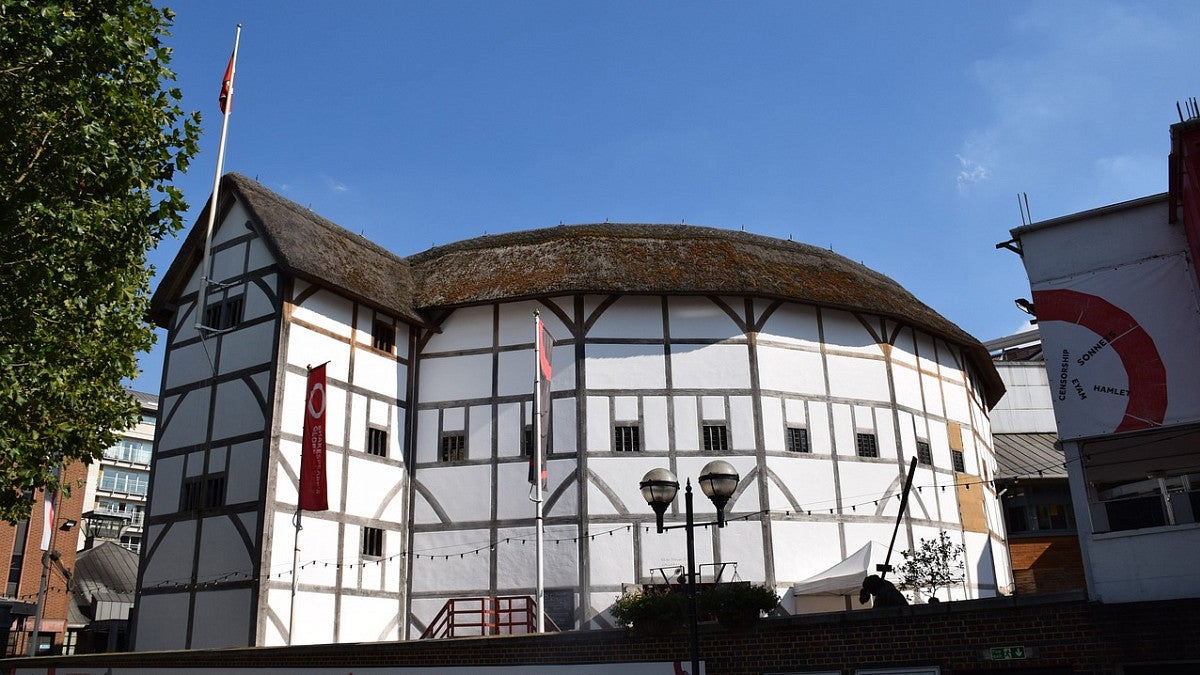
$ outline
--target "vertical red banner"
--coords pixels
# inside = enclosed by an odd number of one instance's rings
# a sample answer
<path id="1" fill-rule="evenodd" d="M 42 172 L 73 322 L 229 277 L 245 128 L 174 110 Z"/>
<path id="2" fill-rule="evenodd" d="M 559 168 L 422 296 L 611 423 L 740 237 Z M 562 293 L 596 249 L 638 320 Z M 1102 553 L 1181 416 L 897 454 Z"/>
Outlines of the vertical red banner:
<path id="1" fill-rule="evenodd" d="M 536 377 L 537 389 L 535 395 L 537 402 L 535 413 L 538 417 L 537 432 L 529 463 L 529 482 L 534 484 L 536 472 L 535 466 L 540 460 L 542 487 L 546 488 L 548 481 L 548 472 L 545 462 L 548 456 L 551 401 L 551 380 L 552 376 L 551 355 L 553 339 L 539 318 L 536 322 L 536 352 L 537 356 Z"/>
<path id="2" fill-rule="evenodd" d="M 318 511 L 328 510 L 326 470 L 326 419 L 327 402 L 325 363 L 309 371 L 306 390 L 303 441 L 299 489 L 299 510 Z"/>

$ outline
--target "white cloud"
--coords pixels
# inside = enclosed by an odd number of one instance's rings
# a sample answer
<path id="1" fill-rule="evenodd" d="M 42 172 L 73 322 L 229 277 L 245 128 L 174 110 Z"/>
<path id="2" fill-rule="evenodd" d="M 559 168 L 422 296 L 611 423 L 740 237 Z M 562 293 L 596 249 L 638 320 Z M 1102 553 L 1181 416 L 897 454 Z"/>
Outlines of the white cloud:
<path id="1" fill-rule="evenodd" d="M 990 172 L 987 166 L 958 154 L 954 155 L 958 159 L 960 166 L 960 170 L 956 180 L 959 192 L 963 194 L 967 192 L 971 184 L 978 183 L 987 180 L 990 176 Z"/>

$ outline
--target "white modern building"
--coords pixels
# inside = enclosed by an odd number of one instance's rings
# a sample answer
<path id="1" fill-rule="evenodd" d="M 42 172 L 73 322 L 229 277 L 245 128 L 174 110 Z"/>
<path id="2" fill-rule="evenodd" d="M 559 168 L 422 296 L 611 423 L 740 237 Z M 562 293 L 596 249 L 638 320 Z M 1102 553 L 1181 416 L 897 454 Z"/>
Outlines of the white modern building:
<path id="1" fill-rule="evenodd" d="M 1200 316 L 1200 281 L 1196 260 L 1200 245 L 1200 118 L 1172 126 L 1171 191 L 1013 229 L 1010 246 L 1022 255 L 1032 290 L 1032 302 L 1038 321 L 1059 438 L 1063 446 L 1090 596 L 1105 603 L 1200 597 L 1200 577 L 1195 574 L 1195 561 L 1200 558 Z"/>
<path id="2" fill-rule="evenodd" d="M 137 391 L 128 391 L 140 405 L 140 418 L 133 428 L 121 432 L 119 441 L 110 448 L 105 449 L 101 457 L 89 464 L 84 500 L 84 536 L 79 538 L 79 550 L 90 547 L 99 532 L 135 553 L 140 551 L 158 406 L 157 396 Z M 99 525 L 103 520 L 108 527 Z"/>
<path id="3" fill-rule="evenodd" d="M 988 414 L 1004 389 L 984 347 L 888 278 L 824 249 L 750 234 L 701 227 L 615 224 L 565 226 L 471 239 L 400 258 L 235 173 L 222 178 L 206 307 L 197 309 L 206 216 L 202 215 L 152 299 L 153 318 L 168 331 L 146 534 L 140 563 L 135 649 L 416 639 L 450 598 L 532 595 L 535 587 L 534 505 L 528 500 L 527 451 L 532 426 L 534 311 L 539 311 L 553 336 L 553 397 L 546 519 L 547 612 L 564 630 L 610 626 L 607 610 L 626 584 L 651 582 L 686 558 L 683 531 L 655 534 L 653 514 L 638 490 L 648 469 L 668 467 L 684 482 L 715 457 L 730 461 L 741 475 L 723 527 L 698 530 L 697 553 L 707 579 L 725 562 L 725 575 L 768 584 L 789 595 L 785 606 L 847 606 L 842 596 L 797 603 L 790 588 L 891 537 L 909 459 L 920 459 L 909 511 L 898 532 L 897 552 L 945 530 L 967 548 L 967 581 L 951 597 L 986 597 L 1011 584 L 993 478 L 996 470 Z M 330 511 L 303 513 L 298 537 L 294 527 L 307 367 L 327 364 Z M 698 497 L 699 518 L 712 517 L 712 505 Z M 667 520 L 682 519 L 680 499 Z"/>

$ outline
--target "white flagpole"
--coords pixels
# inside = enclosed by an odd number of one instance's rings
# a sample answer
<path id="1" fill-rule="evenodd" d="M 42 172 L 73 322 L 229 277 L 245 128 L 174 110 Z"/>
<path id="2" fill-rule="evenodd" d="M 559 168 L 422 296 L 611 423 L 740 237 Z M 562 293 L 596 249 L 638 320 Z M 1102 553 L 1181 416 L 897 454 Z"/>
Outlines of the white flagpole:
<path id="1" fill-rule="evenodd" d="M 301 520 L 302 512 L 298 504 L 294 515 L 293 522 L 295 528 L 294 539 L 293 563 L 291 585 L 291 596 L 290 600 L 287 645 L 291 646 L 293 642 L 295 623 L 295 602 L 297 593 L 298 581 L 298 561 L 300 550 L 298 538 L 301 530 Z"/>
<path id="2" fill-rule="evenodd" d="M 222 128 L 208 216 L 206 234 L 202 260 L 200 284 L 197 304 L 195 308 L 195 327 L 203 337 L 204 317 L 206 306 L 206 293 L 208 282 L 211 242 L 219 200 L 218 201 L 220 180 L 222 174 L 229 117 L 232 108 L 233 90 L 235 77 L 237 53 L 242 25 L 238 23 L 236 28 L 235 43 L 231 59 L 230 82 L 227 101 L 224 107 Z"/>
<path id="3" fill-rule="evenodd" d="M 533 451 L 535 456 L 534 475 L 535 486 L 534 490 L 536 543 L 536 591 L 535 604 L 537 633 L 544 632 L 544 578 L 543 503 L 542 480 L 543 463 L 541 439 L 544 422 L 541 415 L 541 346 L 542 332 L 539 311 L 534 310 L 535 338 L 535 356 L 534 360 L 535 378 L 533 412 L 534 416 Z"/>

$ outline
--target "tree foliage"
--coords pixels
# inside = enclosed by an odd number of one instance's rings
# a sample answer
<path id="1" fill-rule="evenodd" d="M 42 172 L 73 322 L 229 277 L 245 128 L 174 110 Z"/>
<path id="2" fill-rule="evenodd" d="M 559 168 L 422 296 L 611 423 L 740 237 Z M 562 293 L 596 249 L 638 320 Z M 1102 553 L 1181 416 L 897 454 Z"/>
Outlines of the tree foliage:
<path id="1" fill-rule="evenodd" d="M 174 15 L 146 0 L 0 0 L 0 488 L 0 517 L 11 522 L 28 516 L 30 490 L 58 488 L 55 466 L 96 457 L 137 419 L 137 405 L 121 388 L 121 379 L 137 375 L 136 352 L 149 349 L 155 338 L 145 319 L 150 283 L 145 254 L 165 235 L 181 228 L 186 205 L 171 181 L 176 171 L 185 171 L 199 135 L 199 114 L 185 112 L 169 66 L 170 50 L 162 43 Z"/>
<path id="2" fill-rule="evenodd" d="M 898 569 L 902 588 L 918 591 L 927 591 L 928 596 L 934 596 L 939 589 L 946 588 L 959 584 L 964 580 L 965 565 L 963 559 L 964 547 L 953 542 L 945 531 L 940 531 L 937 539 L 921 539 L 920 544 L 914 549 L 902 552 L 906 562 Z"/>

